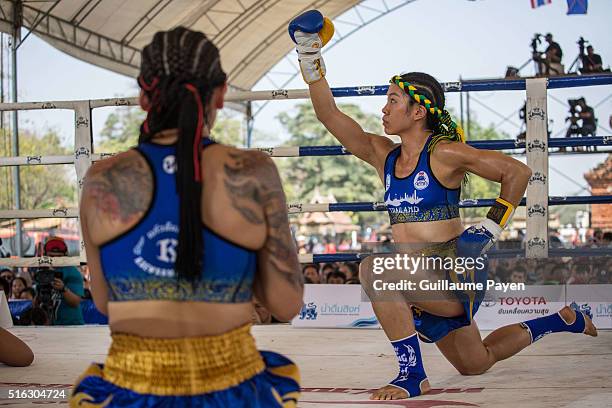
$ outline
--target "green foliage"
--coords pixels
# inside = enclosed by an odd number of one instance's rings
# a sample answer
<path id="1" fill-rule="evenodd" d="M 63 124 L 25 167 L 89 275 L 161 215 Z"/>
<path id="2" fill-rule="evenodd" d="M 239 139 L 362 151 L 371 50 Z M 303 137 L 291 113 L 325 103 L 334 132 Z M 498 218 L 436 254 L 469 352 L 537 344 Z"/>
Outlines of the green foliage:
<path id="1" fill-rule="evenodd" d="M 100 139 L 96 151 L 108 153 L 114 153 L 128 150 L 130 148 L 137 145 L 140 132 L 140 127 L 146 116 L 144 111 L 139 108 L 133 107 L 127 107 L 118 109 L 107 117 L 104 127 L 100 133 Z M 213 137 L 219 142 L 231 145 L 238 146 L 242 145 L 242 139 L 241 122 L 233 116 L 224 112 L 220 112 L 217 117 L 215 123 L 212 133 Z"/>
<path id="2" fill-rule="evenodd" d="M 27 209 L 33 209 L 52 208 L 60 206 L 76 206 L 76 182 L 71 175 L 71 167 L 66 165 L 55 165 L 49 166 L 35 165 L 20 167 L 21 203 L 21 207 Z M 27 130 L 20 129 L 19 135 L 20 155 L 70 155 L 71 151 L 61 145 L 61 139 L 55 131 L 49 130 L 43 136 L 38 136 Z M 12 168 L 5 167 L 0 169 L 0 208 L 7 209 L 14 209 L 13 200 Z M 9 131 L 2 129 L 1 138 L 4 142 L 0 144 L 0 156 L 12 156 L 8 142 L 11 136 Z"/>
<path id="3" fill-rule="evenodd" d="M 468 183 L 462 187 L 461 199 L 496 198 L 500 195 L 500 187 L 499 183 L 492 182 L 473 174 L 469 174 Z M 469 140 L 497 140 L 509 137 L 495 130 L 492 125 L 486 128 L 482 126 L 474 120 L 471 119 L 469 136 Z M 460 210 L 462 218 L 481 218 L 486 216 L 489 208 L 468 208 Z"/>
<path id="4" fill-rule="evenodd" d="M 137 144 L 140 131 L 140 127 L 146 116 L 144 111 L 136 107 L 119 108 L 108 116 L 105 122 L 104 127 L 100 133 L 99 147 L 95 150 L 106 153 L 115 153 L 125 151 L 129 149 Z"/>
<path id="5" fill-rule="evenodd" d="M 284 184 L 286 194 L 289 202 L 309 202 L 312 197 L 315 188 L 319 187 L 321 194 L 326 195 L 331 192 L 338 201 L 346 202 L 357 201 L 382 201 L 384 192 L 382 184 L 376 172 L 371 166 L 352 156 L 330 156 L 328 157 L 309 157 L 284 159 L 276 161 Z M 336 140 L 317 119 L 310 103 L 296 105 L 295 114 L 281 113 L 278 117 L 281 123 L 291 136 L 286 145 L 295 146 L 339 145 Z M 365 130 L 383 135 L 379 116 L 365 113 L 355 104 L 345 104 L 338 107 L 357 121 Z M 364 225 L 385 222 L 380 213 L 361 212 L 354 215 L 355 220 Z"/>

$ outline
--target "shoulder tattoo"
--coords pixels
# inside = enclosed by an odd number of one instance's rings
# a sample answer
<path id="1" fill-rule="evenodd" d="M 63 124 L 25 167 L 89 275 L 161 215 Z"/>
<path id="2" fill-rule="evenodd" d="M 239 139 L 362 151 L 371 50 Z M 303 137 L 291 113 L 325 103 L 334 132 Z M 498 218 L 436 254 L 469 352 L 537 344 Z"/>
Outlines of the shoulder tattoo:
<path id="1" fill-rule="evenodd" d="M 142 158 L 135 159 L 122 158 L 112 161 L 99 161 L 95 173 L 88 175 L 84 183 L 83 194 L 91 198 L 95 216 L 106 218 L 116 222 L 126 223 L 132 221 L 141 215 L 148 209 L 153 193 L 153 179 L 149 168 Z"/>

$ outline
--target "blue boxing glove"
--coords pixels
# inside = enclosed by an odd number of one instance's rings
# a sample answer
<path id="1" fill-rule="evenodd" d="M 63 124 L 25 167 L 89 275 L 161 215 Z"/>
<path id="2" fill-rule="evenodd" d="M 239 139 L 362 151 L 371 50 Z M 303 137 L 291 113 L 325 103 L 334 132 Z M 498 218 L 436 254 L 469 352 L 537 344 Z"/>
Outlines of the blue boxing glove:
<path id="1" fill-rule="evenodd" d="M 310 10 L 299 15 L 290 22 L 288 29 L 290 37 L 296 44 L 296 48 L 301 72 L 304 79 L 308 84 L 314 83 L 324 77 L 326 73 L 326 68 L 323 60 L 321 56 L 321 49 L 332 37 L 334 33 L 334 27 L 332 22 L 328 18 L 323 16 L 318 10 Z"/>
<path id="2" fill-rule="evenodd" d="M 485 254 L 495 243 L 498 239 L 503 229 L 509 222 L 514 212 L 514 206 L 500 197 L 496 201 L 483 221 L 465 230 L 459 237 L 457 241 L 457 255 L 460 257 L 468 257 L 475 258 Z"/>

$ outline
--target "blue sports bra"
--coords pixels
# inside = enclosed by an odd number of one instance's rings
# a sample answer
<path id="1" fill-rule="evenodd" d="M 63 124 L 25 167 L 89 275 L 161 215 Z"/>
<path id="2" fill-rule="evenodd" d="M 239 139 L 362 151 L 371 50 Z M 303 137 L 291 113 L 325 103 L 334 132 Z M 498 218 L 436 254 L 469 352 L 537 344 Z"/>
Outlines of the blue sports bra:
<path id="1" fill-rule="evenodd" d="M 109 288 L 109 301 L 157 300 L 200 301 L 227 303 L 250 302 L 252 295 L 252 286 L 256 268 L 256 252 L 229 241 L 202 225 L 204 253 L 201 279 L 194 283 L 177 279 L 174 268 L 179 228 L 179 198 L 176 191 L 175 174 L 175 146 L 142 143 L 135 149 L 148 161 L 154 180 L 154 191 L 152 200 L 148 210 L 140 222 L 123 234 L 99 247 L 102 269 Z M 203 148 L 214 144 L 209 138 L 204 138 Z"/>
<path id="2" fill-rule="evenodd" d="M 431 169 L 430 162 L 430 153 L 428 149 L 431 139 L 430 135 L 420 154 L 416 167 L 410 175 L 400 178 L 395 175 L 396 162 L 401 152 L 401 144 L 390 151 L 386 158 L 384 167 L 385 193 L 384 197 L 390 219 L 391 224 L 445 220 L 459 217 L 459 207 L 460 187 L 456 189 L 449 189 L 443 186 L 436 178 Z"/>

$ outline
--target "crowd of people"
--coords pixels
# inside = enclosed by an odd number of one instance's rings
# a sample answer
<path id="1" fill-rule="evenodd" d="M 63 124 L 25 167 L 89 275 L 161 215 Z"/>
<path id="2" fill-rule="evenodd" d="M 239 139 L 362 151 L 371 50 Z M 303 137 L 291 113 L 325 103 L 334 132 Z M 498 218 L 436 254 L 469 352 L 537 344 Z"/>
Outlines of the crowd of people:
<path id="1" fill-rule="evenodd" d="M 17 316 L 13 316 L 14 324 L 19 325 L 83 325 L 84 321 L 81 305 L 82 300 L 91 299 L 89 280 L 89 274 L 87 266 L 76 267 L 72 266 L 65 267 L 15 268 L 17 269 L 5 268 L 0 270 L 0 285 L 9 301 L 25 301 L 30 302 L 27 308 L 22 308 L 23 312 Z M 45 242 L 44 249 L 44 255 L 51 256 L 67 256 L 67 247 L 63 239 L 56 237 L 52 237 Z"/>
<path id="2" fill-rule="evenodd" d="M 612 258 L 608 257 L 590 258 L 575 257 L 569 258 L 532 259 L 519 258 L 491 259 L 488 278 L 498 282 L 524 283 L 530 285 L 574 284 L 593 284 L 612 283 Z M 302 264 L 302 273 L 306 284 L 359 284 L 359 264 L 355 262 L 332 262 L 316 264 Z M 336 237 L 327 236 L 306 240 L 300 237 L 295 241 L 300 253 L 329 254 L 365 250 L 364 242 L 359 238 L 355 243 L 343 236 Z M 605 231 L 594 229 L 581 234 L 577 231 L 572 237 L 565 237 L 553 230 L 550 238 L 550 244 L 552 248 L 567 247 L 573 248 L 588 247 L 612 247 L 612 231 Z M 524 245 L 521 241 L 503 241 L 500 245 L 503 249 L 520 248 Z M 371 237 L 379 244 L 391 241 L 386 234 Z"/>

